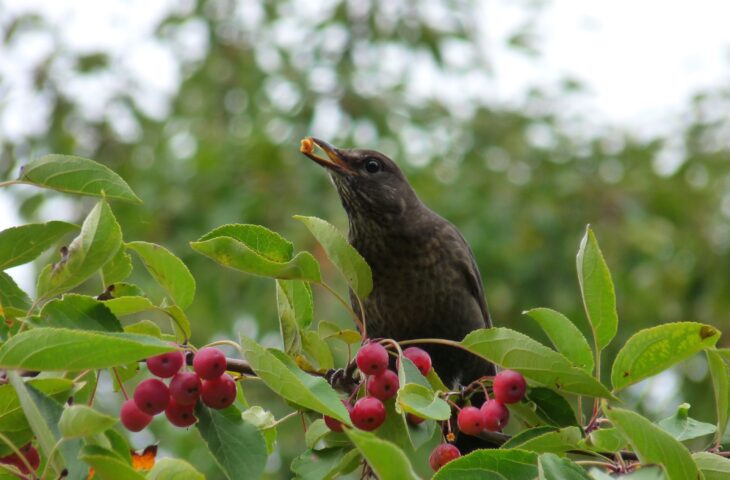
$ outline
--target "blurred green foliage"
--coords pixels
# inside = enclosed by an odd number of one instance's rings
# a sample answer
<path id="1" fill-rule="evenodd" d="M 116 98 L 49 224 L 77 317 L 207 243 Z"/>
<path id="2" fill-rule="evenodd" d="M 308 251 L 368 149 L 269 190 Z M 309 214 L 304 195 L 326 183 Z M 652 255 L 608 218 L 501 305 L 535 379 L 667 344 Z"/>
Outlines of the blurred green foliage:
<path id="1" fill-rule="evenodd" d="M 459 227 L 474 248 L 494 321 L 544 339 L 522 310 L 544 305 L 562 311 L 587 333 L 575 272 L 575 253 L 587 222 L 593 226 L 614 277 L 621 323 L 609 356 L 637 329 L 660 323 L 687 320 L 710 323 L 730 332 L 730 116 L 730 89 L 702 92 L 694 98 L 672 137 L 647 139 L 617 128 L 588 128 L 592 120 L 566 113 L 568 105 L 580 102 L 582 86 L 568 78 L 559 88 L 531 90 L 519 105 L 496 107 L 477 88 L 491 73 L 479 48 L 474 5 L 469 1 L 413 1 L 242 2 L 201 0 L 173 10 L 156 28 L 153 40 L 176 54 L 180 79 L 167 110 L 165 98 L 153 98 L 164 106 L 152 114 L 138 85 L 124 81 L 123 73 L 105 51 L 79 52 L 60 44 L 34 69 L 32 89 L 47 102 L 51 118 L 41 132 L 18 139 L 1 139 L 0 176 L 13 179 L 22 163 L 45 152 L 78 154 L 104 163 L 123 176 L 145 202 L 142 206 L 113 204 L 128 240 L 160 242 L 182 257 L 198 281 L 198 293 L 190 311 L 196 344 L 220 337 L 236 338 L 240 331 L 273 341 L 277 327 L 273 282 L 225 271 L 191 250 L 187 243 L 222 223 L 259 223 L 290 237 L 300 249 L 315 248 L 313 240 L 292 214 L 317 215 L 346 229 L 346 218 L 324 172 L 298 153 L 299 138 L 313 133 L 341 146 L 373 147 L 398 160 L 425 202 Z M 120 76 L 122 85 L 102 106 L 103 115 L 89 115 L 66 87 L 69 78 L 89 80 L 111 74 Z M 685 368 L 683 397 L 667 407 L 689 401 L 698 420 L 712 418 L 705 367 L 691 362 Z M 27 35 L 59 29 L 35 16 L 4 17 L 0 29 L 6 47 L 25 41 Z M 280 436 L 280 475 L 288 478 L 288 464 L 301 448 L 300 425 L 292 421 Z M 27 221 L 38 220 L 43 197 L 33 190 L 12 190 Z M 325 292 L 315 291 L 318 318 L 347 323 L 349 318 Z M 163 448 L 193 448 L 197 439 L 164 430 Z M 527 59 L 538 55 L 530 42 L 512 40 L 509 48 L 523 49 Z M 252 385 L 248 399 L 254 404 L 267 398 L 264 388 Z M 413 66 L 427 63 L 440 81 L 429 89 L 428 73 Z M 211 461 L 191 452 L 192 463 Z M 465 52 L 466 63 L 453 57 L 453 51 Z M 524 2 L 524 9 L 540 9 L 535 2 Z M 185 42 L 195 37 L 200 53 Z M 515 32 L 515 38 L 531 38 L 529 32 Z M 285 405 L 273 405 L 275 413 L 286 411 Z"/>

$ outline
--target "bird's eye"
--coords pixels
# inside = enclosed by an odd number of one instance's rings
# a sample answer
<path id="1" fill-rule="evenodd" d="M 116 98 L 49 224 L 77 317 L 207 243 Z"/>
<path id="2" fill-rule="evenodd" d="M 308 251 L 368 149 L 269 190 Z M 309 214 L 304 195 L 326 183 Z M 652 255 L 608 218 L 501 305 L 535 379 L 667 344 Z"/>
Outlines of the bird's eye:
<path id="1" fill-rule="evenodd" d="M 368 159 L 365 164 L 365 168 L 367 172 L 372 173 L 376 173 L 381 169 L 381 165 L 380 164 L 377 160 L 373 159 Z"/>

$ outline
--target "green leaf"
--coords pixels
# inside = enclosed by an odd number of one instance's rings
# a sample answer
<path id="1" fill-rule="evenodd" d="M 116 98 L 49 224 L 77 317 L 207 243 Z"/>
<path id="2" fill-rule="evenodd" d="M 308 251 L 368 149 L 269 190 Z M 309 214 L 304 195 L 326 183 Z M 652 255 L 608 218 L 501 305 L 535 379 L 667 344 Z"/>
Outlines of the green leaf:
<path id="1" fill-rule="evenodd" d="M 414 383 L 410 383 L 402 386 L 399 390 L 397 396 L 397 403 L 403 411 L 414 414 L 422 418 L 437 420 L 446 420 L 450 418 L 451 414 L 451 408 L 447 402 L 441 398 L 430 387 L 426 387 Z"/>
<path id="2" fill-rule="evenodd" d="M 205 480 L 205 476 L 184 460 L 172 458 L 163 458 L 156 461 L 154 466 L 150 472 L 146 476 L 146 480 Z"/>
<path id="3" fill-rule="evenodd" d="M 316 451 L 307 450 L 294 459 L 291 464 L 291 471 L 296 475 L 296 480 L 321 480 L 327 477 L 330 472 L 338 466 L 341 461 L 345 451 L 343 448 L 329 448 Z"/>
<path id="4" fill-rule="evenodd" d="M 348 329 L 342 329 L 337 325 L 331 322 L 325 321 L 320 321 L 318 324 L 318 334 L 323 340 L 332 339 L 336 339 L 350 345 L 361 342 L 362 336 L 356 330 Z"/>
<path id="5" fill-rule="evenodd" d="M 64 409 L 59 422 L 59 428 L 61 435 L 65 438 L 78 438 L 85 437 L 101 433 L 112 427 L 117 423 L 117 419 L 99 412 L 85 405 L 74 405 Z"/>
<path id="6" fill-rule="evenodd" d="M 0 232 L 0 271 L 32 261 L 70 232 L 78 229 L 77 225 L 59 221 L 52 221 L 41 224 L 30 224 L 9 228 Z"/>
<path id="7" fill-rule="evenodd" d="M 601 452 L 612 452 L 621 450 L 625 448 L 627 444 L 627 442 L 623 435 L 615 428 L 601 428 L 591 432 L 586 440 L 581 440 L 580 444 L 581 448 L 585 448 L 591 450 Z"/>
<path id="8" fill-rule="evenodd" d="M 344 235 L 332 225 L 325 221 L 316 217 L 298 216 L 293 217 L 304 224 L 322 246 L 330 260 L 344 276 L 349 286 L 361 300 L 366 298 L 372 290 L 372 273 L 370 267 L 356 249 L 348 243 Z"/>
<path id="9" fill-rule="evenodd" d="M 277 394 L 287 400 L 301 406 L 335 418 L 347 425 L 351 425 L 348 413 L 341 401 L 339 396 L 323 378 L 311 375 L 304 372 L 283 352 L 273 349 L 265 349 L 249 338 L 243 337 L 241 341 L 245 356 L 252 368 L 265 384 Z"/>
<path id="10" fill-rule="evenodd" d="M 139 320 L 141 321 L 125 326 L 124 331 L 128 333 L 152 336 L 156 338 L 162 338 L 162 333 L 160 327 L 155 323 L 149 320 Z"/>
<path id="11" fill-rule="evenodd" d="M 123 330 L 119 321 L 104 303 L 89 296 L 73 294 L 66 294 L 60 299 L 55 299 L 47 303 L 40 312 L 41 326 L 49 327 L 115 332 L 119 332 Z"/>
<path id="12" fill-rule="evenodd" d="M 323 437 L 331 432 L 321 417 L 312 422 L 307 429 L 305 433 L 305 444 L 307 448 L 311 450 L 315 450 L 319 442 Z"/>
<path id="13" fill-rule="evenodd" d="M 241 416 L 243 420 L 257 427 L 266 441 L 267 450 L 268 454 L 273 453 L 275 442 L 277 437 L 276 420 L 273 414 L 259 406 L 253 406 L 242 412 Z"/>
<path id="14" fill-rule="evenodd" d="M 106 368 L 128 364 L 131 360 L 142 359 L 174 350 L 170 344 L 145 335 L 139 335 L 124 333 L 107 333 L 55 328 L 35 328 L 16 335 L 0 347 L 0 368 L 54 371 L 68 371 Z"/>
<path id="15" fill-rule="evenodd" d="M 575 463 L 566 458 L 562 458 L 552 453 L 546 453 L 539 456 L 538 461 L 538 466 L 539 480 L 592 480 L 585 470 Z"/>
<path id="16" fill-rule="evenodd" d="M 697 466 L 704 476 L 704 480 L 727 480 L 730 476 L 730 460 L 719 455 L 707 452 L 700 452 L 692 454 L 692 456 Z"/>
<path id="17" fill-rule="evenodd" d="M 102 274 L 105 286 L 108 286 L 117 283 L 122 282 L 128 278 L 133 269 L 131 255 L 127 253 L 124 245 L 121 245 L 117 252 L 102 268 Z"/>
<path id="18" fill-rule="evenodd" d="M 320 370 L 326 370 L 334 368 L 334 360 L 328 344 L 319 337 L 318 333 L 311 330 L 305 330 L 301 332 L 302 336 L 302 347 L 305 354 L 316 362 Z"/>
<path id="19" fill-rule="evenodd" d="M 588 225 L 585 235 L 582 239 L 577 257 L 577 269 L 580 288 L 587 317 L 592 328 L 595 342 L 599 350 L 608 345 L 614 337 L 617 331 L 618 321 L 614 288 L 609 269 L 604 259 L 592 229 Z"/>
<path id="20" fill-rule="evenodd" d="M 590 373 L 592 372 L 594 365 L 593 353 L 586 339 L 577 327 L 565 316 L 557 311 L 546 308 L 535 308 L 524 313 L 535 320 L 545 332 L 557 350 L 570 360 L 575 365 Z"/>
<path id="21" fill-rule="evenodd" d="M 60 435 L 58 425 L 63 411 L 63 407 L 50 398 L 24 382 L 16 372 L 7 372 L 9 382 L 13 387 L 17 395 L 24 414 L 36 438 L 37 443 L 45 458 L 49 458 Z M 77 459 L 77 454 L 80 444 L 78 440 L 68 440 L 61 444 L 51 462 L 52 470 L 59 474 L 64 468 L 68 469 L 68 478 L 81 478 L 81 474 L 85 472 L 85 468 Z"/>
<path id="22" fill-rule="evenodd" d="M 175 331 L 176 337 L 179 343 L 187 343 L 187 342 L 191 335 L 191 327 L 189 319 L 182 309 L 176 305 L 164 306 L 158 309 L 169 316 L 173 330 Z"/>
<path id="23" fill-rule="evenodd" d="M 300 328 L 304 329 L 309 327 L 313 318 L 313 298 L 310 284 L 300 280 L 277 280 L 277 299 L 279 294 L 279 287 L 293 313 L 295 322 Z"/>
<path id="24" fill-rule="evenodd" d="M 127 248 L 136 252 L 149 272 L 159 285 L 163 287 L 174 303 L 182 309 L 187 308 L 194 299 L 196 287 L 195 281 L 187 267 L 177 256 L 162 246 L 152 243 L 138 241 L 125 244 Z"/>
<path id="25" fill-rule="evenodd" d="M 388 441 L 378 438 L 370 432 L 351 429 L 346 429 L 345 432 L 358 450 L 362 454 L 377 477 L 381 480 L 398 480 L 417 479 L 419 478 L 414 471 L 410 462 L 404 452 L 394 444 Z"/>
<path id="26" fill-rule="evenodd" d="M 131 464 L 132 460 L 130 449 L 130 446 L 125 436 L 113 429 L 108 429 L 104 434 L 110 445 L 113 452 L 122 458 L 126 463 Z"/>
<path id="27" fill-rule="evenodd" d="M 147 297 L 139 296 L 125 296 L 118 298 L 114 298 L 103 302 L 115 316 L 119 317 L 139 313 L 145 311 L 159 309 Z"/>
<path id="28" fill-rule="evenodd" d="M 535 405 L 535 411 L 542 420 L 549 424 L 561 427 L 574 425 L 579 426 L 574 412 L 571 406 L 565 398 L 552 390 L 542 387 L 529 388 L 526 394 L 526 401 L 531 402 Z"/>
<path id="29" fill-rule="evenodd" d="M 688 450 L 678 441 L 645 418 L 638 414 L 628 410 L 613 408 L 604 408 L 605 413 L 614 426 L 626 437 L 642 464 L 658 464 L 663 466 L 668 480 L 685 480 L 698 478 L 698 470 Z"/>
<path id="30" fill-rule="evenodd" d="M 292 258 L 292 244 L 276 233 L 258 225 L 235 224 L 222 226 L 210 232 L 197 241 L 189 243 L 193 249 L 224 266 L 256 275 L 281 279 L 298 279 L 315 282 L 321 282 L 319 265 L 315 258 L 308 252 L 301 252 Z"/>
<path id="31" fill-rule="evenodd" d="M 715 350 L 706 348 L 705 352 L 707 356 L 710 373 L 712 380 L 715 399 L 717 424 L 717 430 L 715 438 L 715 443 L 720 443 L 722 436 L 726 429 L 730 412 L 730 373 L 727 365 L 720 354 Z"/>
<path id="32" fill-rule="evenodd" d="M 84 158 L 66 155 L 50 154 L 30 162 L 24 166 L 19 180 L 41 187 L 48 188 L 63 192 L 116 199 L 138 204 L 142 203 L 125 181 L 117 174 L 100 163 Z"/>
<path id="33" fill-rule="evenodd" d="M 263 438 L 257 427 L 243 420 L 240 411 L 234 407 L 221 410 L 210 409 L 199 404 L 196 408 L 196 414 L 199 420 L 196 426 L 213 456 L 228 479 L 256 479 L 261 477 L 266 461 L 266 446 Z"/>
<path id="34" fill-rule="evenodd" d="M 30 308 L 32 303 L 28 295 L 22 290 L 18 286 L 12 278 L 6 272 L 0 272 L 0 316 L 18 317 L 25 316 L 27 312 Z"/>
<path id="35" fill-rule="evenodd" d="M 143 480 L 146 478 L 136 471 L 113 451 L 97 445 L 85 445 L 81 451 L 79 459 L 91 466 L 95 471 L 95 480 L 97 477 L 101 480 Z"/>
<path id="36" fill-rule="evenodd" d="M 533 451 L 538 453 L 551 452 L 561 453 L 571 450 L 576 449 L 581 438 L 581 430 L 577 427 L 571 426 L 560 429 L 556 429 L 552 427 L 538 427 L 522 431 L 500 447 L 503 449 L 512 449 L 516 448 L 524 450 Z"/>
<path id="37" fill-rule="evenodd" d="M 631 337 L 618 353 L 613 365 L 611 377 L 614 390 L 619 390 L 665 370 L 673 365 L 690 357 L 705 348 L 714 346 L 720 336 L 720 332 L 712 326 L 691 322 L 678 322 L 665 324 L 642 330 Z"/>
<path id="38" fill-rule="evenodd" d="M 30 427 L 22 410 L 20 402 L 14 389 L 10 384 L 0 385 L 0 432 L 6 435 L 15 433 L 20 434 L 24 432 L 28 432 L 27 436 L 29 440 L 32 435 Z M 32 386 L 43 394 L 60 402 L 65 402 L 70 392 L 74 385 L 71 380 L 60 378 L 37 378 L 26 381 L 26 383 Z"/>
<path id="39" fill-rule="evenodd" d="M 479 449 L 465 456 L 456 459 L 448 463 L 434 475 L 433 480 L 470 480 L 485 479 L 534 480 L 538 473 L 536 465 L 537 455 L 532 452 L 521 450 L 489 450 Z"/>
<path id="40" fill-rule="evenodd" d="M 674 415 L 657 422 L 658 426 L 678 440 L 683 441 L 715 433 L 717 429 L 715 425 L 698 421 L 689 417 L 688 413 L 690 406 L 688 403 L 683 403 L 678 407 L 677 411 Z"/>
<path id="41" fill-rule="evenodd" d="M 285 352 L 291 356 L 295 356 L 301 353 L 302 349 L 302 341 L 300 327 L 295 316 L 295 311 L 290 299 L 284 290 L 282 286 L 277 279 L 276 284 L 276 291 L 277 309 L 281 334 Z"/>
<path id="42" fill-rule="evenodd" d="M 81 228 L 81 232 L 69 245 L 67 254 L 56 265 L 47 265 L 41 272 L 38 279 L 37 290 L 39 298 L 48 298 L 72 289 L 86 280 L 110 260 L 114 256 L 121 245 L 122 239 L 121 230 L 113 214 L 106 201 L 100 200 L 87 216 Z"/>
<path id="43" fill-rule="evenodd" d="M 523 334 L 506 328 L 497 327 L 476 330 L 467 335 L 461 343 L 464 348 L 504 368 L 517 370 L 526 377 L 551 388 L 560 391 L 606 398 L 612 398 L 611 393 L 599 382 L 583 370 L 574 366 L 567 358 Z"/>
<path id="44" fill-rule="evenodd" d="M 383 402 L 386 412 L 385 420 L 382 425 L 372 432 L 380 438 L 391 442 L 408 453 L 412 452 L 413 444 L 405 417 L 401 412 L 397 411 L 396 400 L 391 398 Z"/>

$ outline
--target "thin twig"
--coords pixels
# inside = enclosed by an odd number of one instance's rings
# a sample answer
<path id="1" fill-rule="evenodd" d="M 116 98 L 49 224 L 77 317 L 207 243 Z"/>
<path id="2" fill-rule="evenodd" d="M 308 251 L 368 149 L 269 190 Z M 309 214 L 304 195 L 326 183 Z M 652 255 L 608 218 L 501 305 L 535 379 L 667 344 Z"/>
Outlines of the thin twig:
<path id="1" fill-rule="evenodd" d="M 365 327 L 360 318 L 342 296 L 341 296 L 325 282 L 318 283 L 331 293 L 345 308 L 349 312 L 356 324 L 361 334 L 365 337 Z"/>

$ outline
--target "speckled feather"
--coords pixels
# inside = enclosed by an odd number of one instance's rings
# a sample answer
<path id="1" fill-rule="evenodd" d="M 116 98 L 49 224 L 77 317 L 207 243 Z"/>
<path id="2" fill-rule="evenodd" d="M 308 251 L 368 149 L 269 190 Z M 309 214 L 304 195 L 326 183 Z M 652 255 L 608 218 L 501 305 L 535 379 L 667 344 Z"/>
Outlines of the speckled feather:
<path id="1" fill-rule="evenodd" d="M 354 170 L 350 173 L 331 172 L 331 176 L 350 220 L 349 240 L 370 265 L 373 273 L 373 292 L 362 302 L 370 338 L 386 337 L 400 340 L 422 338 L 443 338 L 459 341 L 472 330 L 491 326 L 480 273 L 469 245 L 453 225 L 426 207 L 418 198 L 405 177 L 390 159 L 372 150 L 335 150 Z M 466 385 L 476 378 L 494 373 L 494 367 L 484 360 L 455 348 L 423 344 L 422 348 L 426 349 L 432 357 L 434 368 L 448 386 Z M 370 158 L 382 163 L 382 171 L 371 176 L 357 169 Z M 359 313 L 359 305 L 353 300 L 353 306 Z"/>

